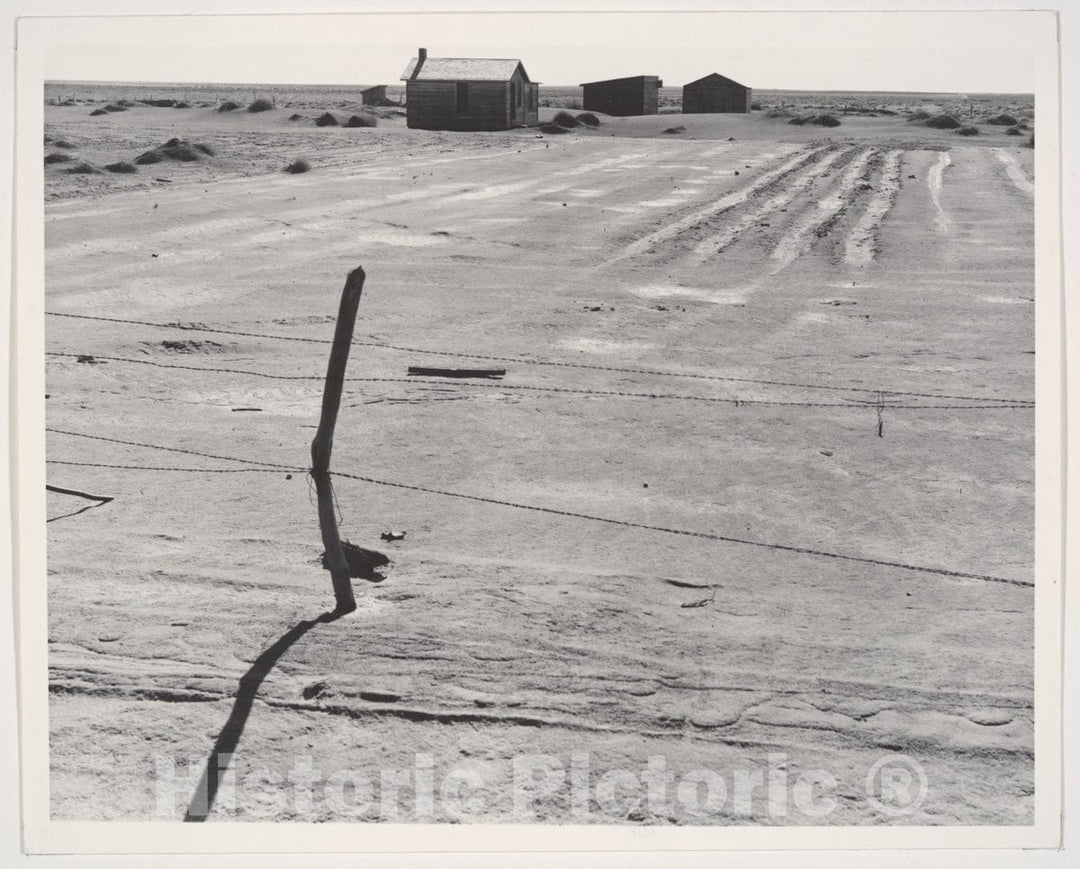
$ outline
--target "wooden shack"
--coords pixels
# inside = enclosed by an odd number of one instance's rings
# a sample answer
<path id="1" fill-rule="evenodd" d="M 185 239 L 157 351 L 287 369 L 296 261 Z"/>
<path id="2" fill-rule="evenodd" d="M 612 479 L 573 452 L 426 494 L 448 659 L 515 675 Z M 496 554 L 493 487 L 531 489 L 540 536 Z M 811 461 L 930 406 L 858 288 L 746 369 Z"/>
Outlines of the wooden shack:
<path id="1" fill-rule="evenodd" d="M 583 83 L 583 110 L 600 112 L 615 116 L 630 116 L 653 115 L 658 113 L 658 89 L 664 85 L 657 76 L 638 76 Z"/>
<path id="2" fill-rule="evenodd" d="M 717 73 L 713 73 L 683 86 L 682 114 L 711 113 L 747 113 L 751 111 L 752 89 Z"/>
<path id="3" fill-rule="evenodd" d="M 426 49 L 420 48 L 417 57 L 411 60 L 400 78 L 406 82 L 406 102 L 407 124 L 409 128 L 433 130 L 477 131 L 504 130 L 522 126 L 532 126 L 538 124 L 538 83 L 532 82 L 519 59 L 458 58 L 428 58 Z"/>
<path id="4" fill-rule="evenodd" d="M 374 106 L 383 106 L 391 104 L 387 97 L 387 85 L 377 85 L 364 88 L 361 91 L 361 100 L 363 105 Z"/>

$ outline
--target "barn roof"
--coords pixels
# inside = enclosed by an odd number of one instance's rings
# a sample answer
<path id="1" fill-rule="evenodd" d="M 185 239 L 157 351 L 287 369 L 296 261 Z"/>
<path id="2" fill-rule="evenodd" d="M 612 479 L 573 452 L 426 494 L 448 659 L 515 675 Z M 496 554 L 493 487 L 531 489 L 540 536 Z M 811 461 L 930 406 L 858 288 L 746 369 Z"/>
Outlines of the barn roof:
<path id="1" fill-rule="evenodd" d="M 655 76 L 641 75 L 604 80 L 600 80 L 583 83 L 579 86 L 584 87 L 590 85 L 603 85 L 639 81 L 643 82 L 652 80 L 657 82 L 658 86 L 662 86 L 659 77 Z"/>
<path id="2" fill-rule="evenodd" d="M 734 86 L 742 88 L 748 87 L 734 80 L 717 73 L 712 73 L 690 83 L 684 86 L 689 86 L 716 81 L 721 84 Z"/>
<path id="3" fill-rule="evenodd" d="M 509 81 L 520 65 L 526 80 L 531 81 L 519 59 L 489 58 L 441 58 L 427 57 L 417 70 L 419 59 L 414 57 L 409 62 L 402 75 L 400 80 L 435 81 Z"/>

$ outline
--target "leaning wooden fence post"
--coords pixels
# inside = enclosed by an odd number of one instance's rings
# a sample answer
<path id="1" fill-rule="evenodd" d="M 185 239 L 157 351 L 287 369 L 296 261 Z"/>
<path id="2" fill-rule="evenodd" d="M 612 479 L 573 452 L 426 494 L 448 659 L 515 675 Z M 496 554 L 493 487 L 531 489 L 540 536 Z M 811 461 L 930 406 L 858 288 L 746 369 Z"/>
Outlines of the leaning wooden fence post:
<path id="1" fill-rule="evenodd" d="M 343 290 L 327 372 L 319 426 L 311 446 L 312 466 L 311 473 L 316 486 L 318 513 L 327 566 L 330 570 L 336 602 L 336 611 L 340 613 L 350 612 L 356 609 L 349 570 L 340 541 L 329 469 L 334 433 L 357 310 L 365 278 L 363 269 L 358 267 L 349 274 Z"/>

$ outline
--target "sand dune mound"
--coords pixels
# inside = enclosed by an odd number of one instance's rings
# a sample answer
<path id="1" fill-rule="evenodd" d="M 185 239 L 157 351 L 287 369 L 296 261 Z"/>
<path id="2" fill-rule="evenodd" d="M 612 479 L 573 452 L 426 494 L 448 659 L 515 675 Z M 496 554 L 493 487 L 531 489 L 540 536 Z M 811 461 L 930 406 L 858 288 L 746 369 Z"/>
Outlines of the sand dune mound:
<path id="1" fill-rule="evenodd" d="M 353 115 L 345 122 L 343 126 L 351 128 L 362 127 L 374 127 L 377 123 L 376 117 L 373 113 L 369 114 L 365 113 L 360 115 Z"/>
<path id="2" fill-rule="evenodd" d="M 141 154 L 133 162 L 138 165 L 147 165 L 168 160 L 184 162 L 191 162 L 199 160 L 206 156 L 213 156 L 214 152 L 209 146 L 176 138 L 172 138 L 162 145 Z"/>

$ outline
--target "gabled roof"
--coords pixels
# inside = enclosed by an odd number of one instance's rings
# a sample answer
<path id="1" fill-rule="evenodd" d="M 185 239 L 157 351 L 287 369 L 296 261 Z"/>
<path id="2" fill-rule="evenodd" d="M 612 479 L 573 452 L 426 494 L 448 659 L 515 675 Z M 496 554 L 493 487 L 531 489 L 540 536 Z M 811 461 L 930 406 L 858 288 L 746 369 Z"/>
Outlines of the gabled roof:
<path id="1" fill-rule="evenodd" d="M 663 86 L 658 76 L 639 75 L 635 76 L 624 77 L 606 80 L 601 80 L 583 83 L 579 86 L 584 87 L 590 85 L 602 85 L 640 81 L 644 82 L 651 81 L 655 81 L 659 86 Z"/>
<path id="2" fill-rule="evenodd" d="M 746 86 L 736 81 L 717 73 L 712 73 L 690 83 L 684 86 L 689 86 L 694 85 L 708 81 L 718 80 L 721 84 L 745 88 Z"/>
<path id="3" fill-rule="evenodd" d="M 400 80 L 437 81 L 509 81 L 520 66 L 526 81 L 531 81 L 521 62 L 517 59 L 457 58 L 441 58 L 427 57 L 417 71 L 418 57 L 410 60 Z"/>

